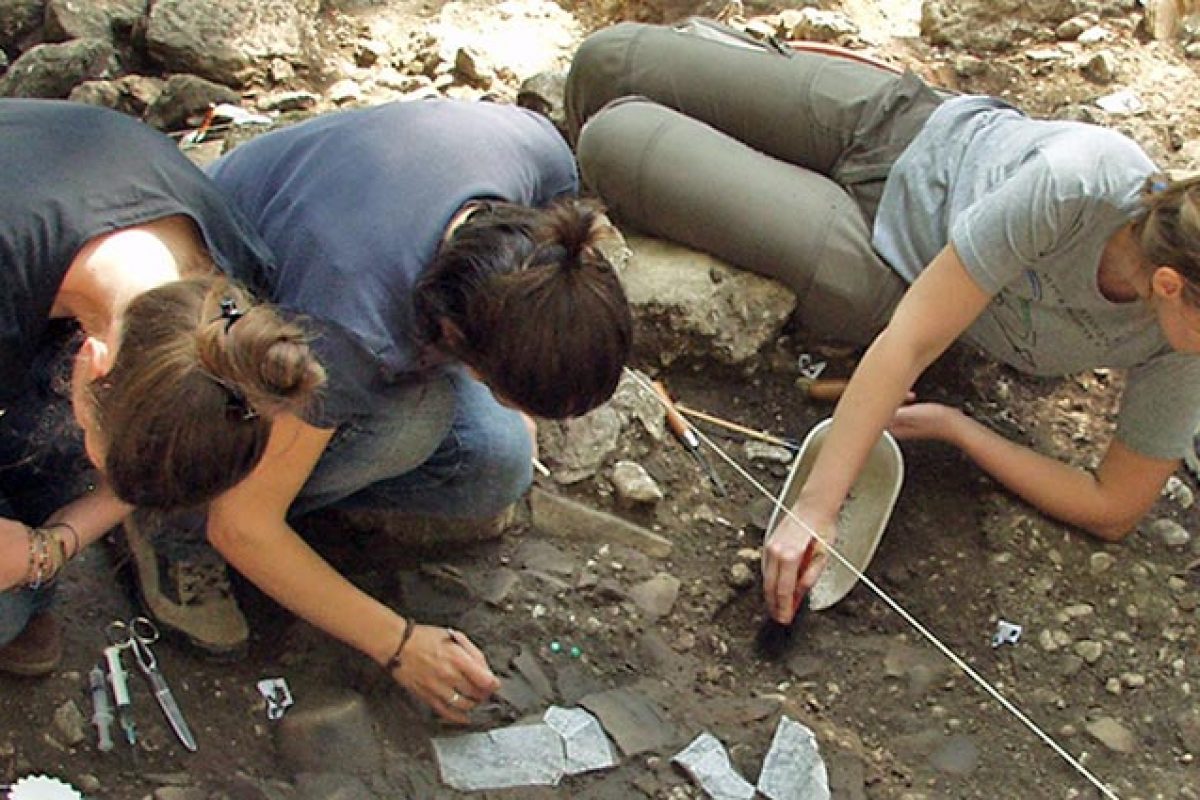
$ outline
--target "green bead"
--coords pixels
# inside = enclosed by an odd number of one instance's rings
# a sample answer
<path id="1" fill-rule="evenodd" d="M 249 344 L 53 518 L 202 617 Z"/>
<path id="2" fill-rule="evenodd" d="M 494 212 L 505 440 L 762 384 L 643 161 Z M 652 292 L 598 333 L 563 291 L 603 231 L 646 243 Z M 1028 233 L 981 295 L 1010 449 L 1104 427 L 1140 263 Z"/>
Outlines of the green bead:
<path id="1" fill-rule="evenodd" d="M 550 647 L 551 652 L 557 653 L 562 650 L 562 646 L 560 642 L 556 640 L 550 642 L 549 649 Z"/>
<path id="2" fill-rule="evenodd" d="M 570 649 L 570 656 L 573 658 L 580 658 L 582 655 L 582 649 L 578 646 L 572 646 Z"/>

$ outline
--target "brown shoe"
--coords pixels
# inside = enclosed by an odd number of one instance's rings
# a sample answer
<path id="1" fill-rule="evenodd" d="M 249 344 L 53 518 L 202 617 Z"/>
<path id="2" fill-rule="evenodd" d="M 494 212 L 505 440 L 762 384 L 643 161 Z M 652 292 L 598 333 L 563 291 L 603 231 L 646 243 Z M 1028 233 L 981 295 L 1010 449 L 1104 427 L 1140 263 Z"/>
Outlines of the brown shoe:
<path id="1" fill-rule="evenodd" d="M 27 677 L 44 676 L 54 671 L 61 662 L 63 647 L 63 628 L 58 619 L 49 612 L 43 612 L 32 617 L 22 632 L 8 644 L 0 649 L 0 672 Z"/>
<path id="2" fill-rule="evenodd" d="M 144 609 L 164 632 L 181 637 L 196 650 L 211 658 L 224 661 L 240 658 L 248 648 L 249 626 L 239 607 L 230 583 L 227 565 L 214 553 L 197 553 L 196 557 L 168 562 L 154 548 L 148 526 L 170 526 L 171 520 L 136 512 L 124 521 L 123 527 L 135 584 Z M 170 531 L 157 530 L 159 534 L 171 535 Z"/>

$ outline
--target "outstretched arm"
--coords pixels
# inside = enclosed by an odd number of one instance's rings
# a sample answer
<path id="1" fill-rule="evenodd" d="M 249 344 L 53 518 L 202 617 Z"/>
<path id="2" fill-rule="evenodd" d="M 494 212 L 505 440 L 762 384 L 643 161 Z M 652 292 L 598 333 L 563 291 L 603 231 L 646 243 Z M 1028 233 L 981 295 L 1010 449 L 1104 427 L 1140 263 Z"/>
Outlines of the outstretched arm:
<path id="1" fill-rule="evenodd" d="M 1114 438 L 1095 472 L 1075 468 L 1006 439 L 957 409 L 937 404 L 920 404 L 899 410 L 890 430 L 900 438 L 934 438 L 955 445 L 991 476 L 1012 492 L 1047 515 L 1080 528 L 1106 541 L 1118 541 L 1129 533 L 1157 499 L 1166 480 L 1178 467 L 1178 460 L 1152 458 L 1136 453 Z"/>
<path id="2" fill-rule="evenodd" d="M 383 665 L 388 663 L 403 638 L 407 638 L 399 667 L 391 675 L 446 719 L 466 722 L 465 711 L 491 694 L 499 686 L 482 653 L 461 634 L 449 635 L 445 629 L 414 624 L 353 585 L 311 549 L 286 522 L 287 511 L 326 447 L 334 431 L 312 427 L 293 416 L 285 415 L 275 420 L 265 456 L 248 478 L 215 501 L 209 511 L 209 539 L 229 563 L 271 597 L 301 617 Z"/>
<path id="3" fill-rule="evenodd" d="M 791 515 L 778 526 L 763 551 L 764 595 L 772 618 L 784 623 L 790 622 L 801 599 L 814 584 L 829 558 L 819 547 L 804 575 L 797 574 L 813 530 L 830 542 L 836 537 L 836 519 L 872 448 L 890 422 L 917 378 L 983 311 L 991 299 L 969 275 L 952 246 L 945 247 L 903 296 L 887 328 L 877 337 L 863 357 L 834 413 L 834 420 L 809 477 L 799 495 Z"/>
<path id="4" fill-rule="evenodd" d="M 73 557 L 83 548 L 102 537 L 132 510 L 131 506 L 116 498 L 106 483 L 101 483 L 95 490 L 79 497 L 56 511 L 43 523 L 43 527 L 52 527 L 59 524 L 65 527 L 52 531 L 64 544 L 67 558 Z M 0 518 L 0 591 L 6 591 L 24 584 L 30 580 L 30 535 L 28 527 L 18 521 Z"/>

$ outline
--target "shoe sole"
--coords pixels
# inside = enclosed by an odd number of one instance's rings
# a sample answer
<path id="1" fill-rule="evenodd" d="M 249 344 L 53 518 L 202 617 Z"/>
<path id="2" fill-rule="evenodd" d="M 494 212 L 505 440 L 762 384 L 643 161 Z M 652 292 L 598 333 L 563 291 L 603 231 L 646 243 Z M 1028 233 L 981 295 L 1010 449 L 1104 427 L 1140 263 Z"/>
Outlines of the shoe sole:
<path id="1" fill-rule="evenodd" d="M 48 676 L 57 670 L 61 663 L 61 657 L 51 662 L 43 662 L 19 665 L 0 663 L 0 673 L 11 676 L 26 678 L 39 678 Z"/>
<path id="2" fill-rule="evenodd" d="M 211 641 L 197 639 L 180 626 L 172 623 L 171 619 L 176 613 L 173 605 L 153 603 L 146 595 L 140 575 L 156 584 L 160 583 L 158 561 L 152 547 L 144 548 L 150 551 L 150 557 L 144 560 L 139 558 L 138 551 L 129 541 L 130 535 L 142 537 L 142 533 L 130 530 L 136 524 L 127 519 L 122 527 L 127 558 L 120 570 L 128 572 L 127 578 L 133 588 L 138 602 L 166 638 L 186 645 L 188 649 L 208 660 L 220 663 L 230 663 L 242 659 L 249 650 L 248 630 L 235 642 L 214 645 Z"/>

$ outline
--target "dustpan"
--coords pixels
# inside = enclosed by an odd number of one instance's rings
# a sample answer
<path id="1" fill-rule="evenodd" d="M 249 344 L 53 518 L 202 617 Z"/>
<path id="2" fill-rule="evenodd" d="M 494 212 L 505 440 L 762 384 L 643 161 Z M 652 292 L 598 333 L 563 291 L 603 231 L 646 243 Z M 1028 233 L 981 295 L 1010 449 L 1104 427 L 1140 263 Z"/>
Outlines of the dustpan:
<path id="1" fill-rule="evenodd" d="M 861 572 L 865 571 L 875 552 L 889 520 L 903 480 L 903 461 L 899 447 L 891 434 L 885 431 L 870 452 L 866 464 L 852 488 L 838 518 L 838 537 L 834 547 Z M 783 488 L 781 502 L 786 508 L 791 508 L 812 469 L 832 421 L 827 418 L 813 427 L 804 440 Z M 845 597 L 857 582 L 856 576 L 835 558 L 830 556 L 827 566 L 809 594 L 810 607 L 815 611 L 831 607 Z M 777 505 L 768 524 L 768 538 L 784 515 Z"/>

